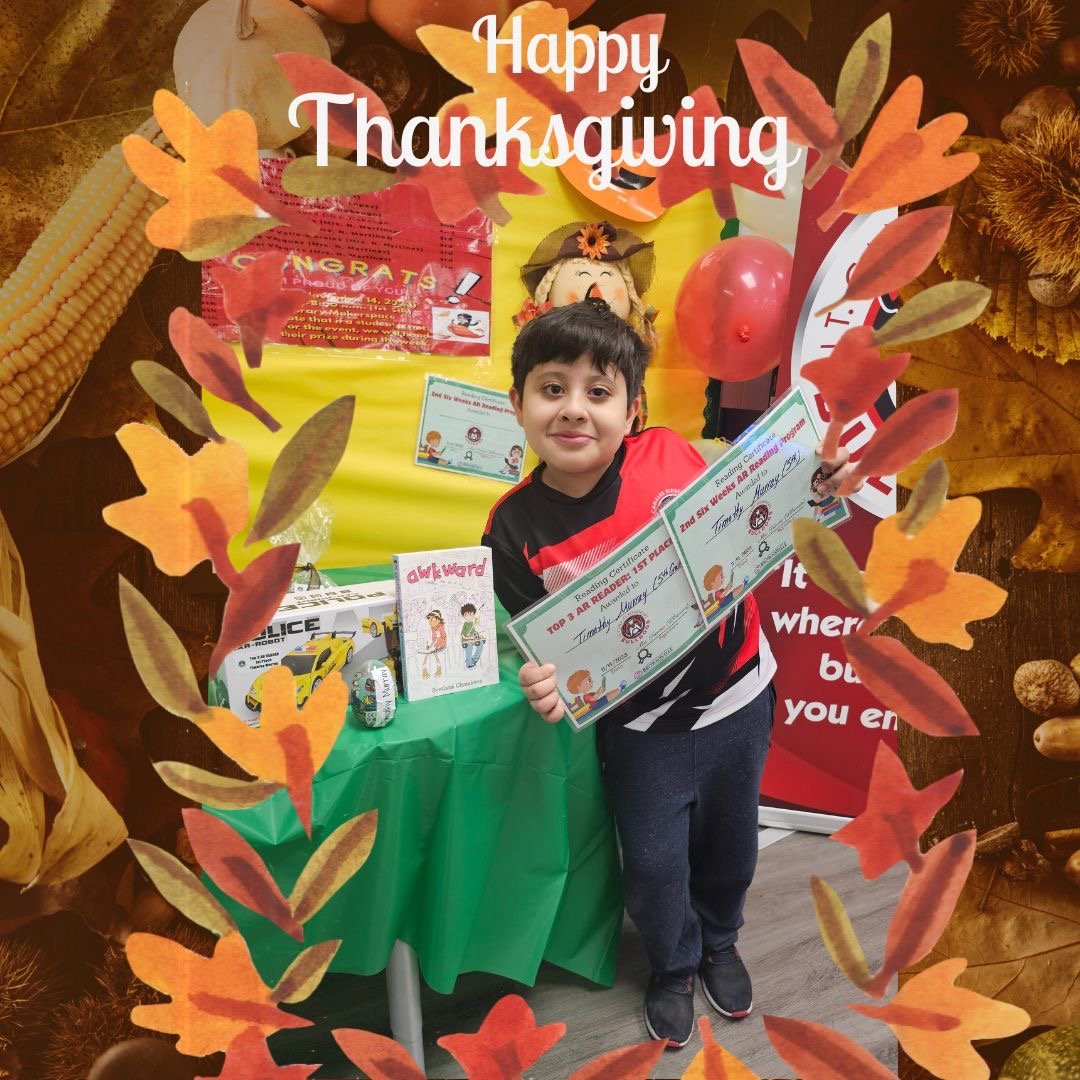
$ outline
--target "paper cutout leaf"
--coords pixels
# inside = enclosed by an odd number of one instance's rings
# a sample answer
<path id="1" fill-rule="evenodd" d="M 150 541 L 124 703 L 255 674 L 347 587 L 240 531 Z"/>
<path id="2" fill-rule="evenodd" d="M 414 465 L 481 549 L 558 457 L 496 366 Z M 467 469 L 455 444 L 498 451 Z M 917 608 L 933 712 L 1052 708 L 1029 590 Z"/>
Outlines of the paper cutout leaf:
<path id="1" fill-rule="evenodd" d="M 219 748 L 248 772 L 263 780 L 285 784 L 306 833 L 310 836 L 312 788 L 312 779 L 327 757 L 344 723 L 348 700 L 348 688 L 339 671 L 331 673 L 319 686 L 304 705 L 302 717 L 296 705 L 295 684 L 291 672 L 281 664 L 265 672 L 259 729 L 251 728 L 226 708 L 212 708 L 198 721 L 201 729 Z"/>
<path id="2" fill-rule="evenodd" d="M 169 337 L 189 375 L 204 388 L 223 400 L 247 411 L 274 433 L 282 426 L 247 392 L 239 363 L 231 347 L 218 338 L 206 322 L 183 307 L 177 307 L 172 311 L 169 321 Z"/>
<path id="3" fill-rule="evenodd" d="M 224 1067 L 215 1080 L 304 1080 L 308 1080 L 321 1066 L 296 1064 L 284 1066 L 278 1066 L 270 1054 L 266 1039 L 258 1027 L 244 1030 L 229 1046 Z M 210 1080 L 210 1078 L 197 1077 L 196 1080 Z"/>
<path id="4" fill-rule="evenodd" d="M 880 1007 L 858 1004 L 848 1005 L 854 1010 L 889 1025 L 906 1053 L 918 1064 L 937 1076 L 955 1077 L 959 1080 L 985 1080 L 991 1075 L 987 1064 L 971 1045 L 971 1040 L 1005 1038 L 1025 1030 L 1031 1021 L 1025 1010 L 955 985 L 955 980 L 967 967 L 968 959 L 957 957 L 940 962 L 910 977 L 890 1003 Z M 918 1022 L 918 1013 L 942 1016 L 948 1022 L 939 1026 Z"/>
<path id="5" fill-rule="evenodd" d="M 371 1080 L 425 1080 L 424 1073 L 417 1067 L 410 1054 L 395 1040 L 371 1032 L 354 1029 L 334 1029 L 331 1033 L 341 1049 L 350 1061 L 361 1068 Z"/>
<path id="6" fill-rule="evenodd" d="M 264 539 L 287 528 L 313 503 L 330 478 L 345 452 L 354 415 L 355 396 L 346 396 L 329 403 L 304 422 L 278 455 L 273 465 L 247 544 Z"/>
<path id="7" fill-rule="evenodd" d="M 698 1026 L 702 1040 L 702 1049 L 692 1060 L 689 1067 L 682 1075 L 682 1080 L 759 1080 L 759 1076 L 746 1066 L 736 1057 L 716 1042 L 708 1017 L 703 1016 L 698 1019 Z"/>
<path id="8" fill-rule="evenodd" d="M 823 525 L 808 518 L 798 518 L 792 524 L 793 543 L 800 561 L 815 584 L 852 610 L 867 615 L 869 610 L 861 573 L 844 543 L 834 532 Z"/>
<path id="9" fill-rule="evenodd" d="M 712 139 L 716 149 L 714 165 L 688 165 L 685 158 L 692 145 L 695 156 L 705 143 L 707 124 L 723 115 L 715 94 L 710 87 L 704 86 L 695 90 L 691 97 L 695 104 L 691 109 L 681 108 L 676 115 L 668 162 L 656 168 L 658 195 L 663 207 L 674 206 L 702 190 L 710 190 L 718 216 L 725 219 L 735 218 L 736 211 L 732 187 L 733 183 L 755 193 L 772 197 L 781 197 L 782 193 L 765 188 L 765 167 L 753 162 L 741 167 L 732 163 L 727 146 L 728 137 L 725 127 L 714 128 Z M 739 128 L 739 153 L 745 159 L 749 145 L 747 128 Z M 691 143 L 688 147 L 684 136 L 688 120 L 691 127 Z"/>
<path id="10" fill-rule="evenodd" d="M 306 236 L 318 235 L 320 225 L 311 217 L 280 199 L 234 165 L 224 164 L 215 169 L 215 175 L 235 188 L 243 195 L 249 198 L 257 208 L 273 220 L 274 225 L 281 224 Z"/>
<path id="11" fill-rule="evenodd" d="M 866 880 L 872 880 L 900 861 L 907 861 L 914 871 L 918 870 L 922 858 L 919 849 L 919 839 L 937 813 L 955 793 L 963 776 L 961 769 L 919 790 L 913 787 L 900 759 L 885 743 L 880 742 L 876 751 L 865 810 L 832 835 L 832 839 L 851 846 L 858 852 L 861 870 Z"/>
<path id="12" fill-rule="evenodd" d="M 992 291 L 991 300 L 975 323 L 992 338 L 1007 340 L 1012 348 L 1055 360 L 1060 365 L 1080 358 L 1080 302 L 1054 308 L 1038 303 L 1027 288 L 1030 266 L 1027 256 L 1005 245 L 986 200 L 984 188 L 984 168 L 980 168 L 946 192 L 943 200 L 956 208 L 956 219 L 936 262 L 953 277 L 985 282 Z M 1005 144 L 997 140 L 966 136 L 958 141 L 957 147 L 978 153 L 984 165 Z"/>
<path id="13" fill-rule="evenodd" d="M 255 122 L 248 113 L 236 109 L 226 112 L 207 128 L 177 96 L 162 88 L 154 96 L 154 113 L 162 130 L 183 161 L 163 151 L 138 134 L 123 138 L 122 147 L 128 166 L 149 187 L 168 201 L 151 216 L 146 225 L 146 236 L 155 246 L 178 250 L 191 260 L 202 260 L 224 254 L 240 244 L 235 237 L 251 230 L 258 232 L 274 227 L 277 221 L 257 217 L 253 201 L 216 174 L 221 165 L 231 165 L 257 184 L 259 179 L 258 144 Z"/>
<path id="14" fill-rule="evenodd" d="M 135 586 L 120 575 L 118 579 L 121 612 L 128 645 L 135 665 L 144 684 L 156 702 L 171 714 L 196 721 L 207 709 L 200 692 L 186 650 L 173 630 Z"/>
<path id="15" fill-rule="evenodd" d="M 145 494 L 106 506 L 101 513 L 107 524 L 149 548 L 159 570 L 172 576 L 182 576 L 211 555 L 198 528 L 181 507 L 196 494 L 212 502 L 231 536 L 243 528 L 248 518 L 248 470 L 246 453 L 241 443 L 230 440 L 208 443 L 190 457 L 173 441 L 150 424 L 126 424 L 115 434 L 145 489 Z"/>
<path id="16" fill-rule="evenodd" d="M 346 105 L 327 103 L 324 126 L 329 144 L 351 150 L 357 149 L 357 104 L 362 100 L 366 101 L 368 119 L 384 118 L 392 134 L 393 130 L 392 120 L 382 99 L 372 90 L 327 60 L 301 53 L 283 52 L 275 56 L 298 97 L 310 93 L 324 93 L 340 95 L 355 95 L 357 101 Z M 382 160 L 382 146 L 373 126 L 370 130 L 366 151 Z M 312 125 L 318 125 L 318 110 L 315 101 L 302 103 L 301 107 Z M 390 149 L 396 156 L 401 152 L 397 141 L 391 134 Z M 343 162 L 356 171 L 360 171 L 354 163 Z"/>
<path id="17" fill-rule="evenodd" d="M 377 826 L 377 810 L 372 810 L 351 819 L 333 831 L 309 859 L 294 886 L 289 898 L 289 903 L 297 923 L 305 923 L 323 907 L 350 877 L 364 865 L 374 845 Z"/>
<path id="18" fill-rule="evenodd" d="M 749 39 L 739 39 L 736 44 L 751 87 L 764 115 L 787 117 L 787 134 L 789 139 L 804 146 L 817 149 L 831 161 L 837 158 L 842 147 L 836 115 L 812 80 L 793 69 L 783 56 L 769 45 Z"/>
<path id="19" fill-rule="evenodd" d="M 932 462 L 919 478 L 905 507 L 898 515 L 897 522 L 902 531 L 912 537 L 925 526 L 944 505 L 947 495 L 949 483 L 949 474 L 943 459 L 939 457 Z"/>
<path id="20" fill-rule="evenodd" d="M 859 679 L 876 698 L 914 728 L 930 736 L 949 737 L 979 735 L 978 730 L 967 711 L 946 680 L 912 654 L 903 643 L 891 638 L 877 636 L 845 635 L 842 640 L 846 655 Z"/>
<path id="21" fill-rule="evenodd" d="M 973 322 L 986 307 L 991 294 L 988 288 L 975 282 L 953 281 L 935 285 L 916 294 L 883 326 L 874 333 L 879 345 L 924 339 L 944 334 Z"/>
<path id="22" fill-rule="evenodd" d="M 294 1003 L 305 1000 L 313 993 L 320 983 L 341 944 L 340 940 L 323 941 L 301 952 L 285 971 L 272 991 L 272 999 L 276 1002 Z"/>
<path id="23" fill-rule="evenodd" d="M 281 177 L 282 188 L 288 193 L 305 198 L 318 199 L 330 197 L 366 194 L 385 189 L 398 182 L 399 177 L 396 172 L 388 172 L 368 166 L 360 166 L 351 160 L 329 157 L 326 166 L 319 166 L 314 156 L 293 159 L 285 168 Z"/>
<path id="24" fill-rule="evenodd" d="M 621 1080 L 648 1080 L 654 1068 L 666 1050 L 666 1043 L 651 1039 L 645 1042 L 607 1052 L 573 1072 L 566 1080 L 613 1080 L 617 1077 Z"/>
<path id="25" fill-rule="evenodd" d="M 940 937 L 953 912 L 974 858 L 975 830 L 970 830 L 949 837 L 939 842 L 924 856 L 920 870 L 910 874 L 899 899 L 887 933 L 884 959 L 881 968 L 866 987 L 866 993 L 881 998 L 893 976 L 925 957 Z"/>
<path id="26" fill-rule="evenodd" d="M 890 61 L 892 38 L 891 16 L 887 12 L 864 30 L 849 51 L 840 72 L 835 97 L 835 111 L 839 129 L 839 140 L 843 145 L 861 131 L 868 120 L 885 87 Z"/>
<path id="27" fill-rule="evenodd" d="M 175 1046 L 183 1055 L 204 1056 L 227 1048 L 249 1028 L 257 1028 L 264 1038 L 281 1029 L 311 1026 L 312 1020 L 279 1010 L 253 964 L 242 935 L 229 931 L 219 939 L 210 958 L 197 955 L 169 939 L 145 933 L 132 933 L 125 944 L 130 967 L 137 978 L 173 998 L 168 1004 L 142 1005 L 133 1008 L 130 1019 L 138 1026 L 181 1036 Z"/>
<path id="28" fill-rule="evenodd" d="M 801 373 L 817 387 L 826 401 L 830 420 L 841 428 L 872 406 L 879 396 L 906 368 L 910 354 L 897 354 L 883 359 L 875 341 L 873 327 L 857 325 L 844 332 L 829 356 L 813 360 L 803 367 Z"/>
<path id="29" fill-rule="evenodd" d="M 528 1069 L 562 1037 L 566 1029 L 565 1023 L 554 1023 L 537 1028 L 532 1010 L 519 995 L 508 995 L 495 1002 L 476 1034 L 459 1034 L 443 1036 L 436 1041 L 457 1060 L 468 1076 L 477 1080 L 499 1080 L 508 1075 L 519 1075 Z"/>
<path id="30" fill-rule="evenodd" d="M 163 365 L 153 361 L 137 360 L 131 366 L 133 376 L 146 393 L 156 405 L 181 422 L 191 431 L 215 442 L 223 442 L 223 437 L 216 430 L 202 402 L 186 382 Z"/>
<path id="31" fill-rule="evenodd" d="M 248 908 L 262 915 L 296 940 L 303 940 L 303 930 L 293 917 L 289 906 L 261 857 L 231 826 L 208 812 L 195 808 L 185 808 L 182 813 L 192 848 L 199 863 L 222 891 Z"/>
<path id="32" fill-rule="evenodd" d="M 282 275 L 286 255 L 275 250 L 256 254 L 244 267 L 237 269 L 222 265 L 210 268 L 210 275 L 222 289 L 225 314 L 239 328 L 242 346 L 249 367 L 256 368 L 261 364 L 263 340 L 277 336 L 290 317 L 310 298 L 306 289 L 283 288 Z"/>
<path id="33" fill-rule="evenodd" d="M 1075 365 L 1055 365 L 1018 352 L 1005 343 L 995 343 L 970 325 L 947 337 L 922 343 L 903 377 L 905 383 L 922 388 L 958 386 L 965 404 L 952 439 L 939 451 L 950 472 L 950 488 L 953 494 L 965 494 L 1009 488 L 1029 488 L 1040 496 L 1042 504 L 1037 526 L 1012 556 L 1013 566 L 1029 570 L 1080 571 L 1080 452 L 1080 372 Z M 920 459 L 900 477 L 902 483 L 909 487 L 926 462 Z M 929 282 L 940 280 L 941 272 L 933 267 L 926 273 Z"/>
<path id="34" fill-rule="evenodd" d="M 834 1030 L 819 1024 L 766 1014 L 764 1020 L 766 1034 L 781 1057 L 794 1067 L 798 1074 L 816 1080 L 851 1080 L 857 1076 L 860 1080 L 895 1080 L 895 1075 L 866 1050 Z"/>
<path id="35" fill-rule="evenodd" d="M 974 642 L 965 627 L 967 622 L 992 616 L 1002 607 L 1008 593 L 980 576 L 957 572 L 952 568 L 982 513 L 981 503 L 975 498 L 950 500 L 918 534 L 909 537 L 900 527 L 895 514 L 875 525 L 873 544 L 866 563 L 864 582 L 868 595 L 882 605 L 872 616 L 877 622 L 887 615 L 901 618 L 917 636 L 930 643 L 947 642 L 959 648 L 970 648 Z M 900 653 L 889 658 L 899 663 Z"/>
<path id="36" fill-rule="evenodd" d="M 844 296 L 832 306 L 851 300 L 875 298 L 898 290 L 918 277 L 934 258 L 949 232 L 952 215 L 950 207 L 933 207 L 906 213 L 886 225 L 871 241 L 857 262 L 849 278 Z M 945 331 L 935 330 L 918 336 L 924 337 Z M 907 315 L 906 307 L 900 310 Z M 901 336 L 898 340 L 909 340 Z"/>
<path id="37" fill-rule="evenodd" d="M 186 798 L 216 809 L 234 810 L 248 808 L 259 804 L 283 786 L 279 783 L 260 780 L 249 781 L 220 776 L 181 762 L 166 761 L 154 763 L 154 767 L 165 784 Z"/>
<path id="38" fill-rule="evenodd" d="M 235 923 L 221 904 L 182 861 L 160 848 L 130 837 L 127 842 L 140 865 L 164 898 L 191 921 L 209 930 L 220 937 L 236 930 Z"/>
<path id="39" fill-rule="evenodd" d="M 838 491 L 841 496 L 851 494 L 858 486 L 861 479 L 871 476 L 884 476 L 899 472 L 922 454 L 946 441 L 955 429 L 959 405 L 958 392 L 952 388 L 933 391 L 907 402 L 886 419 L 865 446 L 857 463 Z"/>
<path id="40" fill-rule="evenodd" d="M 917 128 L 923 93 L 921 79 L 913 75 L 903 81 L 880 110 L 866 137 L 863 147 L 835 202 L 818 220 L 819 229 L 828 230 L 841 213 L 867 213 L 917 201 L 952 186 L 973 170 L 978 165 L 978 156 L 969 152 L 943 156 L 967 125 L 967 119 L 960 113 L 950 113 L 932 120 L 922 128 Z"/>
<path id="41" fill-rule="evenodd" d="M 843 974 L 858 988 L 864 988 L 870 977 L 868 965 L 862 948 L 842 900 L 831 886 L 817 875 L 811 875 L 811 891 L 820 934 L 832 959 Z"/>

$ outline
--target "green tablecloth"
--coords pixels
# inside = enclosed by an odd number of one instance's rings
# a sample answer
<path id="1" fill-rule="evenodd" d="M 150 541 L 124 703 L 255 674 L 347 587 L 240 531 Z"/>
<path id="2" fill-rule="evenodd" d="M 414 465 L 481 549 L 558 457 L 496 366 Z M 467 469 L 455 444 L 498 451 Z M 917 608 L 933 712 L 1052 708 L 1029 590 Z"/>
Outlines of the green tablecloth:
<path id="1" fill-rule="evenodd" d="M 380 730 L 363 730 L 349 720 L 314 783 L 313 834 L 309 842 L 284 791 L 251 810 L 220 813 L 256 848 L 287 895 L 309 855 L 334 828 L 359 812 L 379 808 L 376 844 L 366 864 L 306 926 L 307 942 L 342 938 L 331 970 L 371 975 L 384 969 L 396 937 L 415 948 L 422 974 L 432 988 L 449 994 L 459 974 L 477 969 L 532 984 L 543 959 L 604 985 L 612 984 L 623 908 L 613 825 L 603 797 L 592 732 L 574 734 L 567 724 L 545 725 L 524 703 L 515 676 L 521 660 L 504 633 L 505 612 L 499 611 L 500 685 L 412 704 L 400 701 L 393 723 Z M 267 921 L 229 903 L 263 977 L 274 980 L 302 947 Z M 336 584 L 369 581 L 393 576 L 388 566 L 331 571 Z"/>

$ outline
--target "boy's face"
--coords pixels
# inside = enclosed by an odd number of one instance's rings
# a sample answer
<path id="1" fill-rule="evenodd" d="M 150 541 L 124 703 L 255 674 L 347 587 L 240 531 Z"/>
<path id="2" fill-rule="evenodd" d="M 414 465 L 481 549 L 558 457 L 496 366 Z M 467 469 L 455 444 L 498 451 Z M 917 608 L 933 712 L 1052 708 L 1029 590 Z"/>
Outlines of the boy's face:
<path id="1" fill-rule="evenodd" d="M 521 395 L 512 387 L 510 395 L 517 419 L 524 429 L 529 444 L 546 465 L 543 478 L 547 485 L 573 497 L 581 497 L 589 492 L 612 461 L 624 438 L 630 431 L 640 409 L 640 398 L 628 402 L 624 376 L 613 368 L 604 373 L 597 370 L 589 356 L 583 355 L 570 364 L 554 361 L 539 364 L 528 374 Z"/>

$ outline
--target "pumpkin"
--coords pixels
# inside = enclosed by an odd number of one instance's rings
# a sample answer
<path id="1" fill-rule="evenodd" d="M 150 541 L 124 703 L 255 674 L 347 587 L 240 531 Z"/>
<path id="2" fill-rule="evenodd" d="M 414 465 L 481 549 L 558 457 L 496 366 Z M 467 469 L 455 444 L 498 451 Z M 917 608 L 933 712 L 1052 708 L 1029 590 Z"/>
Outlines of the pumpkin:
<path id="1" fill-rule="evenodd" d="M 179 34 L 174 52 L 173 65 L 178 94 L 204 124 L 210 124 L 229 109 L 244 109 L 256 122 L 260 149 L 279 148 L 311 126 L 301 112 L 302 127 L 293 127 L 288 118 L 289 106 L 296 94 L 274 56 L 279 52 L 299 52 L 329 60 L 331 54 L 326 39 L 312 17 L 287 0 L 210 0 L 194 12 Z"/>
<path id="2" fill-rule="evenodd" d="M 492 0 L 369 0 L 368 9 L 369 18 L 398 43 L 416 52 L 426 52 L 415 32 L 420 26 L 435 24 L 470 31 L 478 20 L 486 15 L 495 14 L 500 27 L 517 4 Z M 592 0 L 567 0 L 556 5 L 565 8 L 571 22 L 591 6 Z"/>
<path id="3" fill-rule="evenodd" d="M 338 23 L 350 25 L 368 21 L 368 0 L 306 0 L 308 6 Z"/>

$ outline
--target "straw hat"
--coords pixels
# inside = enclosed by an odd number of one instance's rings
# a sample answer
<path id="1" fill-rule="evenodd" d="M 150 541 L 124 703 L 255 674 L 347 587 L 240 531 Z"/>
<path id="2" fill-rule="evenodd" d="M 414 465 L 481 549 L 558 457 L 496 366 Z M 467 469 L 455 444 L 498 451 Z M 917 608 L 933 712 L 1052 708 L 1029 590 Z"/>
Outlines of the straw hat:
<path id="1" fill-rule="evenodd" d="M 646 242 L 629 230 L 618 228 L 608 221 L 590 222 L 578 221 L 567 224 L 550 233 L 537 245 L 528 262 L 521 267 L 521 278 L 530 296 L 534 294 L 539 283 L 551 266 L 564 259 L 583 258 L 598 262 L 626 262 L 639 298 L 650 286 L 655 268 L 655 257 L 652 242 Z"/>

